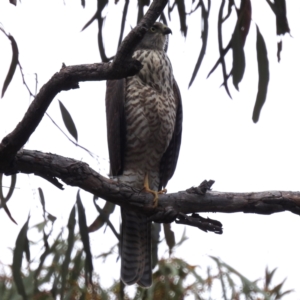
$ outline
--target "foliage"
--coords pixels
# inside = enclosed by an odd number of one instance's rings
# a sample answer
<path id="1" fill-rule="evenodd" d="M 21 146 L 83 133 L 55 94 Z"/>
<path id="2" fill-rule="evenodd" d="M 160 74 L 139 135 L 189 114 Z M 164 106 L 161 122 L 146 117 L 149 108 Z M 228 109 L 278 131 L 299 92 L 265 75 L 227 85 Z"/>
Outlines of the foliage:
<path id="1" fill-rule="evenodd" d="M 66 234 L 63 229 L 54 239 L 52 232 L 54 221 L 47 218 L 41 223 L 29 228 L 27 221 L 21 230 L 16 243 L 18 244 L 14 251 L 14 260 L 9 272 L 3 264 L 0 273 L 0 292 L 2 300 L 35 299 L 43 300 L 58 299 L 89 299 L 156 299 L 175 300 L 183 299 L 189 295 L 195 299 L 247 299 L 281 299 L 292 291 L 283 291 L 284 281 L 275 285 L 271 284 L 276 270 L 266 270 L 264 279 L 252 281 L 245 277 L 233 268 L 215 257 L 210 257 L 213 266 L 203 270 L 198 266 L 193 266 L 171 254 L 168 259 L 160 258 L 154 271 L 152 286 L 148 289 L 137 288 L 133 297 L 129 295 L 121 281 L 114 282 L 110 288 L 102 288 L 100 281 L 100 275 L 86 268 L 91 253 L 87 253 L 81 236 L 82 228 L 79 235 L 76 230 L 75 206 L 70 213 L 68 225 L 68 239 L 65 238 Z M 41 257 L 30 260 L 29 244 L 39 247 L 43 244 L 43 252 Z M 42 237 L 41 242 L 29 241 L 27 235 L 29 231 L 38 231 L 38 235 Z M 77 203 L 78 223 L 85 213 Z M 106 258 L 114 253 L 113 248 L 108 253 L 104 253 L 97 258 Z M 22 263 L 23 251 L 25 252 L 28 263 L 26 267 Z M 178 246 L 187 239 L 184 234 L 182 240 L 175 246 Z M 49 239 L 50 233 L 52 238 L 50 243 Z M 48 230 L 48 235 L 44 232 Z M 19 268 L 21 263 L 23 267 Z"/>
<path id="2" fill-rule="evenodd" d="M 246 66 L 245 59 L 244 48 L 252 21 L 252 4 L 257 5 L 256 1 L 246 0 L 237 1 L 235 0 L 222 0 L 219 6 L 219 11 L 217 20 L 219 57 L 208 75 L 208 77 L 221 65 L 223 80 L 222 85 L 225 89 L 229 97 L 231 97 L 230 89 L 228 83 L 228 79 L 232 76 L 233 86 L 239 91 L 239 83 L 242 81 Z M 180 29 L 185 38 L 188 33 L 188 28 L 187 23 L 189 16 L 201 10 L 201 33 L 202 44 L 199 53 L 189 85 L 190 87 L 195 79 L 204 58 L 208 41 L 211 4 L 211 0 L 193 0 L 191 9 L 189 12 L 186 7 L 188 1 L 180 0 L 175 0 L 172 5 L 169 0 L 167 11 L 169 22 L 172 14 L 177 11 L 180 23 Z M 252 116 L 253 122 L 257 122 L 262 108 L 266 99 L 269 81 L 269 76 L 268 55 L 263 36 L 259 30 L 259 25 L 256 24 L 257 30 L 257 53 L 258 73 L 259 77 L 256 101 Z M 97 0 L 97 9 L 95 13 L 88 22 L 84 25 L 82 30 L 87 29 L 92 23 L 97 22 L 98 26 L 98 46 L 100 55 L 103 62 L 108 62 L 115 57 L 107 57 L 104 43 L 105 37 L 105 31 L 103 11 L 108 4 L 109 0 Z M 276 27 L 273 32 L 280 36 L 290 32 L 287 16 L 286 0 L 276 0 L 273 2 L 266 0 L 270 8 L 270 11 L 276 16 Z M 13 37 L 2 28 L 0 26 L 0 30 L 7 36 L 11 43 L 13 53 L 10 67 L 3 85 L 2 92 L 2 98 L 13 77 L 13 76 L 18 65 L 22 74 L 22 69 L 19 60 L 19 52 L 17 43 Z M 121 19 L 118 48 L 123 40 L 126 17 L 127 18 L 130 0 L 124 2 L 122 21 Z M 225 47 L 223 29 L 228 20 L 234 20 L 235 24 L 232 30 L 232 36 Z M 61 107 L 63 115 L 67 127 L 76 140 L 77 136 L 76 128 L 73 125 L 68 112 Z M 137 23 L 141 20 L 144 15 L 144 8 L 150 5 L 150 0 L 138 1 Z M 282 41 L 280 38 L 277 45 L 277 52 L 279 62 L 282 49 Z M 232 51 L 232 66 L 228 66 L 227 57 L 231 49 Z M 168 21 L 163 11 L 159 20 L 167 24 Z M 85 1 L 81 1 L 82 8 L 85 8 Z M 17 1 L 10 1 L 11 4 L 17 5 Z M 120 6 L 120 1 L 116 0 L 115 4 Z"/>

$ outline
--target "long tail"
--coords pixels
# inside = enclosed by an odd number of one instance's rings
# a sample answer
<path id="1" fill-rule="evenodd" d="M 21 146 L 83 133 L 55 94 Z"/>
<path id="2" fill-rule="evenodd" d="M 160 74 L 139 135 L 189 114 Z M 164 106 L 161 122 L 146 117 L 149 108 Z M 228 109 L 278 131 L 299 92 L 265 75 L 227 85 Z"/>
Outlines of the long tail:
<path id="1" fill-rule="evenodd" d="M 122 227 L 121 250 L 121 279 L 125 284 L 130 285 L 137 283 L 143 287 L 147 287 L 151 286 L 152 282 L 151 252 L 151 222 L 147 222 L 147 216 L 132 212 L 122 209 Z"/>

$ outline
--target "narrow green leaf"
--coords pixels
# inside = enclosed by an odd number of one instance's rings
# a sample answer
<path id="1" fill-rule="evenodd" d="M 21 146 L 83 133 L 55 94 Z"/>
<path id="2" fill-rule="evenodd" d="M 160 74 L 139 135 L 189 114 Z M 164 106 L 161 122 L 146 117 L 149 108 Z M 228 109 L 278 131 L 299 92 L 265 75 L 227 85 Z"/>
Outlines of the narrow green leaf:
<path id="1" fill-rule="evenodd" d="M 233 58 L 232 73 L 233 85 L 235 86 L 236 90 L 240 90 L 238 86 L 242 79 L 244 74 L 245 68 L 245 56 L 243 46 L 244 48 L 244 46 L 240 29 L 239 22 L 238 20 L 232 38 L 232 50 Z"/>
<path id="2" fill-rule="evenodd" d="M 84 250 L 86 255 L 85 262 L 85 268 L 86 280 L 92 283 L 92 278 L 93 266 L 92 257 L 91 253 L 88 229 L 86 221 L 85 210 L 82 204 L 80 197 L 79 190 L 78 191 L 76 204 L 77 202 L 78 215 L 79 223 L 79 227 L 82 243 L 83 241 Z"/>
<path id="3" fill-rule="evenodd" d="M 25 300 L 29 299 L 28 298 L 25 292 L 25 290 L 22 278 L 22 274 L 21 270 L 23 257 L 23 252 L 27 252 L 29 248 L 29 243 L 27 237 L 28 226 L 29 220 L 29 216 L 26 222 L 23 226 L 17 238 L 13 256 L 12 272 L 13 274 L 14 281 L 16 285 L 18 292 L 23 298 Z M 28 257 L 28 252 L 26 256 Z"/>
<path id="4" fill-rule="evenodd" d="M 269 80 L 269 64 L 267 55 L 267 51 L 265 42 L 259 30 L 258 26 L 256 26 L 257 32 L 257 40 L 256 47 L 257 51 L 258 73 L 259 77 L 258 84 L 258 90 L 252 118 L 253 122 L 256 123 L 259 119 L 260 113 L 266 99 Z"/>
<path id="5" fill-rule="evenodd" d="M 63 120 L 66 127 L 69 132 L 73 137 L 77 142 L 78 140 L 78 136 L 76 127 L 70 114 L 66 108 L 60 100 L 59 102 L 60 108 Z"/>
<path id="6" fill-rule="evenodd" d="M 12 59 L 9 70 L 5 79 L 2 90 L 1 98 L 4 96 L 5 92 L 9 85 L 12 79 L 16 69 L 16 67 L 18 63 L 18 57 L 19 53 L 17 44 L 14 38 L 9 34 L 6 36 L 10 39 L 12 48 L 12 52 L 13 54 Z M 1 28 L 0 29 L 4 32 Z"/>

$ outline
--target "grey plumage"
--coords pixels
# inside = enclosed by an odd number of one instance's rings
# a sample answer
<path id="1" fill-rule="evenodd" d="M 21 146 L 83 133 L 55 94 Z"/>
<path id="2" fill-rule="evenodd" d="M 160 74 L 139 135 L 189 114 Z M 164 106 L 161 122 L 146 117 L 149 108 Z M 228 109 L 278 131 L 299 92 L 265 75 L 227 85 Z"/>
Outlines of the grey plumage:
<path id="1" fill-rule="evenodd" d="M 106 103 L 107 119 L 108 141 L 112 175 L 118 176 L 118 180 L 138 189 L 142 189 L 145 176 L 148 173 L 150 189 L 157 191 L 165 186 L 174 173 L 178 158 L 181 140 L 182 110 L 180 93 L 173 75 L 172 66 L 164 50 L 167 34 L 171 33 L 171 29 L 160 23 L 155 23 L 145 35 L 132 56 L 143 64 L 143 68 L 137 75 L 119 80 L 107 81 Z M 141 286 L 146 287 L 150 286 L 152 282 L 151 249 L 151 223 L 147 221 L 147 217 L 139 213 L 122 209 L 121 271 L 121 277 L 125 284 L 137 283 Z"/>

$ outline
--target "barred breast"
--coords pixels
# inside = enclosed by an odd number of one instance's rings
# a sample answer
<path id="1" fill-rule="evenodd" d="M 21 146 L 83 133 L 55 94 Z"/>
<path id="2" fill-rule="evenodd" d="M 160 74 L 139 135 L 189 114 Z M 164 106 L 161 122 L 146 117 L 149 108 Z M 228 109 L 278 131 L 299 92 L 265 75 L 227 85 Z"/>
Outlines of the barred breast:
<path id="1" fill-rule="evenodd" d="M 139 50 L 135 52 L 133 57 L 140 61 L 143 66 L 142 70 L 135 76 L 127 78 L 126 91 L 125 115 L 126 121 L 126 144 L 125 149 L 124 172 L 120 179 L 129 183 L 138 188 L 142 188 L 145 174 L 148 172 L 150 189 L 158 190 L 159 180 L 159 172 L 161 159 L 169 144 L 173 134 L 176 114 L 176 106 L 173 91 L 173 76 L 171 63 L 164 51 L 143 50 Z"/>

